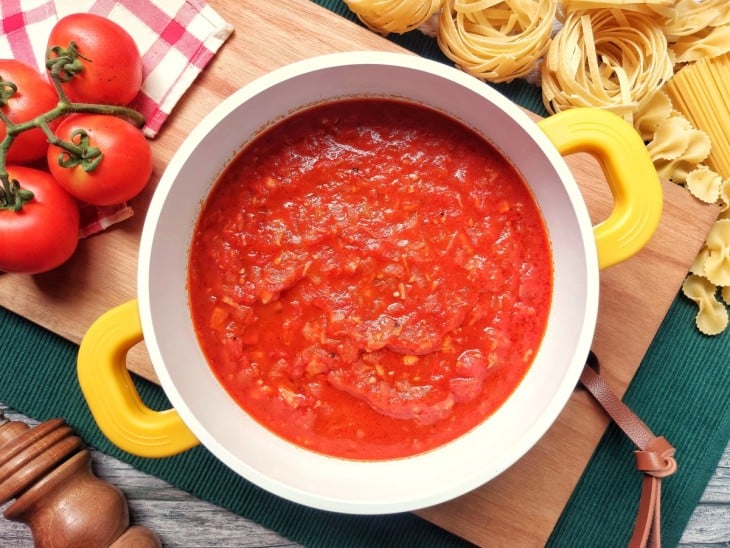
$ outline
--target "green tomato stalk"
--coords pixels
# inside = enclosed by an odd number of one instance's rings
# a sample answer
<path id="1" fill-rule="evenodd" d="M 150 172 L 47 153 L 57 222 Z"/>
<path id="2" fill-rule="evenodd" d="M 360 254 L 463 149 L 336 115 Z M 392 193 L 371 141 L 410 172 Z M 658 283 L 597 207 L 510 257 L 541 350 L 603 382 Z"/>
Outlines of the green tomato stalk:
<path id="1" fill-rule="evenodd" d="M 100 163 L 103 155 L 98 148 L 90 146 L 88 136 L 84 131 L 74 132 L 71 142 L 60 140 L 50 128 L 51 122 L 64 115 L 75 113 L 89 113 L 119 116 L 126 119 L 138 127 L 143 127 L 145 119 L 137 110 L 124 106 L 71 102 L 60 84 L 67 82 L 83 70 L 83 61 L 91 62 L 79 54 L 75 43 L 71 42 L 68 48 L 54 46 L 48 49 L 46 55 L 46 66 L 59 99 L 57 105 L 48 111 L 30 120 L 20 123 L 14 123 L 0 109 L 0 121 L 6 126 L 6 136 L 0 143 L 0 208 L 19 212 L 26 203 L 33 199 L 33 193 L 22 188 L 17 180 L 11 179 L 7 170 L 7 154 L 16 137 L 23 132 L 39 127 L 45 134 L 49 143 L 62 148 L 65 152 L 59 162 L 63 167 L 73 167 L 80 164 L 86 172 L 93 171 Z M 17 90 L 17 86 L 12 82 L 4 80 L 0 74 L 0 108 L 6 106 Z"/>

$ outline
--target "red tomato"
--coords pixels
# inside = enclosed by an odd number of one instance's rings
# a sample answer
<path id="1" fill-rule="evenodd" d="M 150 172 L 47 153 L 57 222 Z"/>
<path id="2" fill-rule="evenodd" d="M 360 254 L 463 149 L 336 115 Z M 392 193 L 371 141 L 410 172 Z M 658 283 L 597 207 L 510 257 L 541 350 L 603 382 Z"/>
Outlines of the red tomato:
<path id="1" fill-rule="evenodd" d="M 33 192 L 34 196 L 19 212 L 0 208 L 0 270 L 6 272 L 29 273 L 39 273 L 54 269 L 68 260 L 77 248 L 79 229 L 79 212 L 77 204 L 57 183 L 47 172 L 27 167 L 8 165 L 7 169 L 11 180 L 16 179 L 22 188 Z"/>
<path id="2" fill-rule="evenodd" d="M 26 122 L 54 108 L 58 102 L 58 97 L 53 86 L 46 80 L 44 76 L 28 65 L 16 60 L 0 60 L 0 78 L 5 81 L 12 82 L 18 88 L 1 109 L 11 122 L 16 124 Z M 43 157 L 47 148 L 46 136 L 40 128 L 35 128 L 18 134 L 8 152 L 7 161 L 11 163 L 26 163 L 34 161 Z M 5 139 L 7 132 L 6 125 L 0 120 L 0 140 Z"/>
<path id="3" fill-rule="evenodd" d="M 51 172 L 58 182 L 68 193 L 82 201 L 95 205 L 110 205 L 122 203 L 136 196 L 145 186 L 151 177 L 153 166 L 152 155 L 150 145 L 140 130 L 128 122 L 115 116 L 94 114 L 75 114 L 63 120 L 56 129 L 55 134 L 61 140 L 78 144 L 81 138 L 76 133 L 83 130 L 88 137 L 88 146 L 98 148 L 102 156 L 96 167 L 87 172 L 88 161 L 73 162 L 70 154 L 59 146 L 53 145 L 48 147 L 47 160 Z M 60 163 L 68 163 L 71 159 L 71 167 L 63 167 Z"/>
<path id="4" fill-rule="evenodd" d="M 67 49 L 74 42 L 78 52 L 77 60 L 81 65 L 81 70 L 62 86 L 69 99 L 75 102 L 79 102 L 116 105 L 125 105 L 131 102 L 140 90 L 142 82 L 142 60 L 138 49 L 132 37 L 119 25 L 103 17 L 87 13 L 76 13 L 64 17 L 58 21 L 51 31 L 48 41 L 48 55 L 51 60 L 59 56 L 59 51 L 52 48 L 57 47 Z"/>

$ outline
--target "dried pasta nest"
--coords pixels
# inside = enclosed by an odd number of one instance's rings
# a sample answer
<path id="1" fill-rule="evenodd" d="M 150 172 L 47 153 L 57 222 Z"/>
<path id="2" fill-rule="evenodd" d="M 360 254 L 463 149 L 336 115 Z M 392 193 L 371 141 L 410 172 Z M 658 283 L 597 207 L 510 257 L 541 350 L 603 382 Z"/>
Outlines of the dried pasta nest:
<path id="1" fill-rule="evenodd" d="M 676 13 L 675 6 L 678 0 L 561 0 L 561 6 L 563 13 L 579 10 L 613 8 L 637 12 L 641 12 L 653 17 L 660 17 L 669 20 L 674 18 Z M 693 2 L 697 0 L 689 0 Z"/>
<path id="2" fill-rule="evenodd" d="M 557 8 L 557 0 L 445 0 L 439 19 L 437 39 L 441 51 L 464 71 L 482 80 L 493 82 L 508 82 L 516 78 L 526 76 L 533 70 L 546 52 L 549 45 Z"/>
<path id="3" fill-rule="evenodd" d="M 438 12 L 443 0 L 344 0 L 351 11 L 371 30 L 385 35 L 391 33 L 403 34 L 417 28 Z"/>
<path id="4" fill-rule="evenodd" d="M 541 68 L 543 102 L 549 112 L 554 113 L 574 107 L 598 107 L 607 109 L 632 122 L 634 113 L 641 102 L 659 89 L 673 75 L 673 62 L 667 48 L 667 41 L 656 18 L 639 11 L 611 9 L 574 10 L 565 17 L 563 26 L 558 32 L 551 43 Z"/>
<path id="5" fill-rule="evenodd" d="M 730 47 L 730 3 L 726 0 L 676 0 L 674 7 L 675 15 L 662 24 L 662 29 L 669 42 L 670 50 L 675 54 L 675 63 L 685 63 L 713 57 L 727 52 Z"/>

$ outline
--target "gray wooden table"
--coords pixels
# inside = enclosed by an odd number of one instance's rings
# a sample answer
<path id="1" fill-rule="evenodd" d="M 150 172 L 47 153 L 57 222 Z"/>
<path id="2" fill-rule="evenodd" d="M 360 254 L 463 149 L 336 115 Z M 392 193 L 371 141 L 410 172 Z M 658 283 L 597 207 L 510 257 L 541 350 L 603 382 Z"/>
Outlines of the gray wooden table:
<path id="1" fill-rule="evenodd" d="M 119 487 L 127 497 L 132 522 L 149 528 L 159 535 L 165 547 L 197 548 L 204 547 L 294 547 L 299 545 L 257 524 L 193 496 L 103 453 L 93 451 L 94 468 L 97 475 Z M 730 547 L 730 445 L 729 443 L 715 472 L 681 539 L 680 547 Z M 27 526 L 0 518 L 0 548 L 22 548 L 32 546 L 32 539 Z M 34 427 L 37 422 L 14 412 L 0 402 L 0 410 L 11 420 L 21 420 Z"/>

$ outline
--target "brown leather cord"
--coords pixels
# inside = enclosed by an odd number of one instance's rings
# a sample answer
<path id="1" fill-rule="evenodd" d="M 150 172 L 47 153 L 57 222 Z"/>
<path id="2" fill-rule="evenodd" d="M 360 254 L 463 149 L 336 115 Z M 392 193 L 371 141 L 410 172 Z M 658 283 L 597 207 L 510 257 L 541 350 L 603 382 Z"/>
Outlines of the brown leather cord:
<path id="1" fill-rule="evenodd" d="M 591 352 L 580 379 L 581 384 L 589 391 L 604 410 L 638 448 L 635 453 L 637 469 L 644 473 L 637 519 L 629 545 L 632 548 L 654 547 L 660 548 L 661 544 L 660 504 L 661 492 L 661 479 L 674 473 L 678 467 L 674 458 L 675 449 L 663 436 L 655 436 L 642 420 L 622 402 L 620 398 L 609 388 L 597 371 L 599 365 L 597 357 Z"/>

